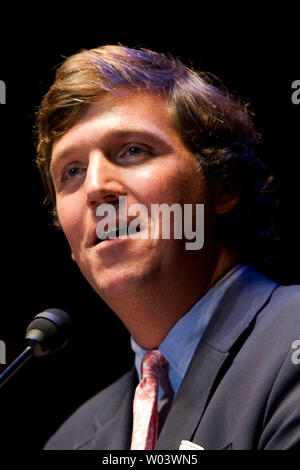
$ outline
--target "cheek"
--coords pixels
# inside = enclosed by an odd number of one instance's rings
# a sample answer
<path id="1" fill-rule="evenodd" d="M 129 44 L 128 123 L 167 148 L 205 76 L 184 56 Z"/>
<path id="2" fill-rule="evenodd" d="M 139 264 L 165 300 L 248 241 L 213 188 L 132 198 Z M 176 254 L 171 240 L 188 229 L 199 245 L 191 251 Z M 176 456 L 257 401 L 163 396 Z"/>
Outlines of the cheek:
<path id="1" fill-rule="evenodd" d="M 76 250 L 76 241 L 79 242 L 81 238 L 80 236 L 80 230 L 82 223 L 82 219 L 79 212 L 78 208 L 78 204 L 71 198 L 57 198 L 57 210 L 58 216 L 61 226 L 70 246 L 71 250 Z"/>
<path id="2" fill-rule="evenodd" d="M 134 188 L 137 194 L 137 198 L 141 200 L 143 198 L 146 205 L 153 203 L 167 203 L 171 205 L 175 202 L 182 203 L 206 203 L 209 197 L 209 193 L 207 185 L 197 166 L 193 164 L 185 165 L 178 165 L 178 160 L 170 164 L 162 165 L 140 178 Z M 137 193 L 142 197 L 140 199 Z"/>

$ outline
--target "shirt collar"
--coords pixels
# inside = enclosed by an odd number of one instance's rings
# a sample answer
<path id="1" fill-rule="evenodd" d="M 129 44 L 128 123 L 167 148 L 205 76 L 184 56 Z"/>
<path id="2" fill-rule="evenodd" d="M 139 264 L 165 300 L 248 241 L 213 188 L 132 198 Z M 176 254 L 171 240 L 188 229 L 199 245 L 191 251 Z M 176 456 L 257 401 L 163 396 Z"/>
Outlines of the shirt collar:
<path id="1" fill-rule="evenodd" d="M 175 394 L 177 393 L 198 344 L 221 299 L 232 284 L 242 273 L 246 268 L 246 266 L 239 264 L 232 269 L 213 286 L 173 327 L 158 348 L 169 362 L 169 379 Z M 141 380 L 141 373 L 143 357 L 148 351 L 141 347 L 131 336 L 131 346 L 135 354 L 135 364 L 139 378 Z"/>

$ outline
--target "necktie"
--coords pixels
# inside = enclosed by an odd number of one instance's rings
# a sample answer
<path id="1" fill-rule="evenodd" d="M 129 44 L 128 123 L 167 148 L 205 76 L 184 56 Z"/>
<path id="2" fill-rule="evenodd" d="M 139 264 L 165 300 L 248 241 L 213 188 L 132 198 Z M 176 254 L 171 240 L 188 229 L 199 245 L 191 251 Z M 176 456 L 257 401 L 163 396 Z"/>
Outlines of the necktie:
<path id="1" fill-rule="evenodd" d="M 154 350 L 149 352 L 144 356 L 142 368 L 142 378 L 136 389 L 133 404 L 133 430 L 132 435 L 131 450 L 152 450 L 155 448 L 158 431 L 158 410 L 157 408 L 159 379 L 168 373 L 168 362 L 159 350 Z"/>

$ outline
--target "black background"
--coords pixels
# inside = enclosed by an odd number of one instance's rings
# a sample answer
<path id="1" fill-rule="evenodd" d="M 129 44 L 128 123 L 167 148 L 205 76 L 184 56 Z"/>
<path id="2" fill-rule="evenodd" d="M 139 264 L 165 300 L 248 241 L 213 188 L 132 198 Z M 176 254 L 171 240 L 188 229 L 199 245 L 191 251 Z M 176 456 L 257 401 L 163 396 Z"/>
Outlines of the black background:
<path id="1" fill-rule="evenodd" d="M 299 129 L 300 107 L 291 103 L 292 81 L 300 79 L 296 41 L 275 28 L 271 35 L 266 28 L 258 37 L 254 23 L 250 31 L 240 29 L 230 41 L 225 33 L 215 36 L 212 27 L 209 34 L 189 35 L 179 30 L 160 39 L 134 38 L 123 35 L 105 36 L 99 33 L 54 36 L 50 35 L 20 33 L 17 43 L 2 37 L 1 46 L 0 79 L 6 82 L 7 104 L 0 106 L 1 160 L 1 284 L 0 339 L 6 342 L 8 364 L 22 351 L 24 333 L 33 316 L 48 307 L 64 308 L 72 317 L 74 322 L 73 337 L 64 350 L 52 356 L 32 361 L 0 391 L 1 441 L 2 448 L 38 450 L 64 419 L 85 400 L 117 378 L 131 366 L 132 360 L 128 334 L 122 324 L 90 288 L 71 259 L 69 250 L 62 234 L 51 227 L 51 219 L 43 205 L 44 196 L 34 162 L 35 152 L 33 133 L 34 115 L 42 96 L 46 93 L 54 78 L 54 68 L 67 56 L 80 50 L 110 43 L 121 43 L 130 47 L 146 47 L 176 55 L 192 66 L 216 74 L 230 90 L 250 99 L 252 109 L 256 112 L 255 124 L 264 137 L 259 151 L 276 176 L 278 189 L 282 198 L 281 221 L 282 235 L 281 262 L 272 276 L 284 283 L 300 283 L 298 240 L 300 236 L 298 220 L 299 192 Z M 0 365 L 0 373 L 5 369 L 5 365 Z"/>

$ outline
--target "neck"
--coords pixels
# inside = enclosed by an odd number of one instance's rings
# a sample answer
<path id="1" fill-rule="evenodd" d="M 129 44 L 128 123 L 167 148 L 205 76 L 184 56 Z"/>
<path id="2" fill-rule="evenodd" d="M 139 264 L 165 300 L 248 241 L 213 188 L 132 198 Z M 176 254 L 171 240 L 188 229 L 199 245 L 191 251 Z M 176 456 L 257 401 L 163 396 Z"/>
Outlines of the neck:
<path id="1" fill-rule="evenodd" d="M 238 256 L 228 248 L 223 246 L 219 253 L 219 255 L 210 269 L 203 273 L 200 265 L 199 269 L 190 276 L 182 275 L 182 272 L 172 273 L 172 282 L 169 278 L 164 282 L 161 280 L 145 285 L 139 286 L 139 289 L 134 289 L 134 293 L 126 292 L 126 298 L 106 301 L 113 311 L 117 314 L 136 341 L 144 348 L 150 350 L 158 347 L 178 320 L 187 313 L 198 300 L 202 297 L 228 272 L 238 263 Z"/>

